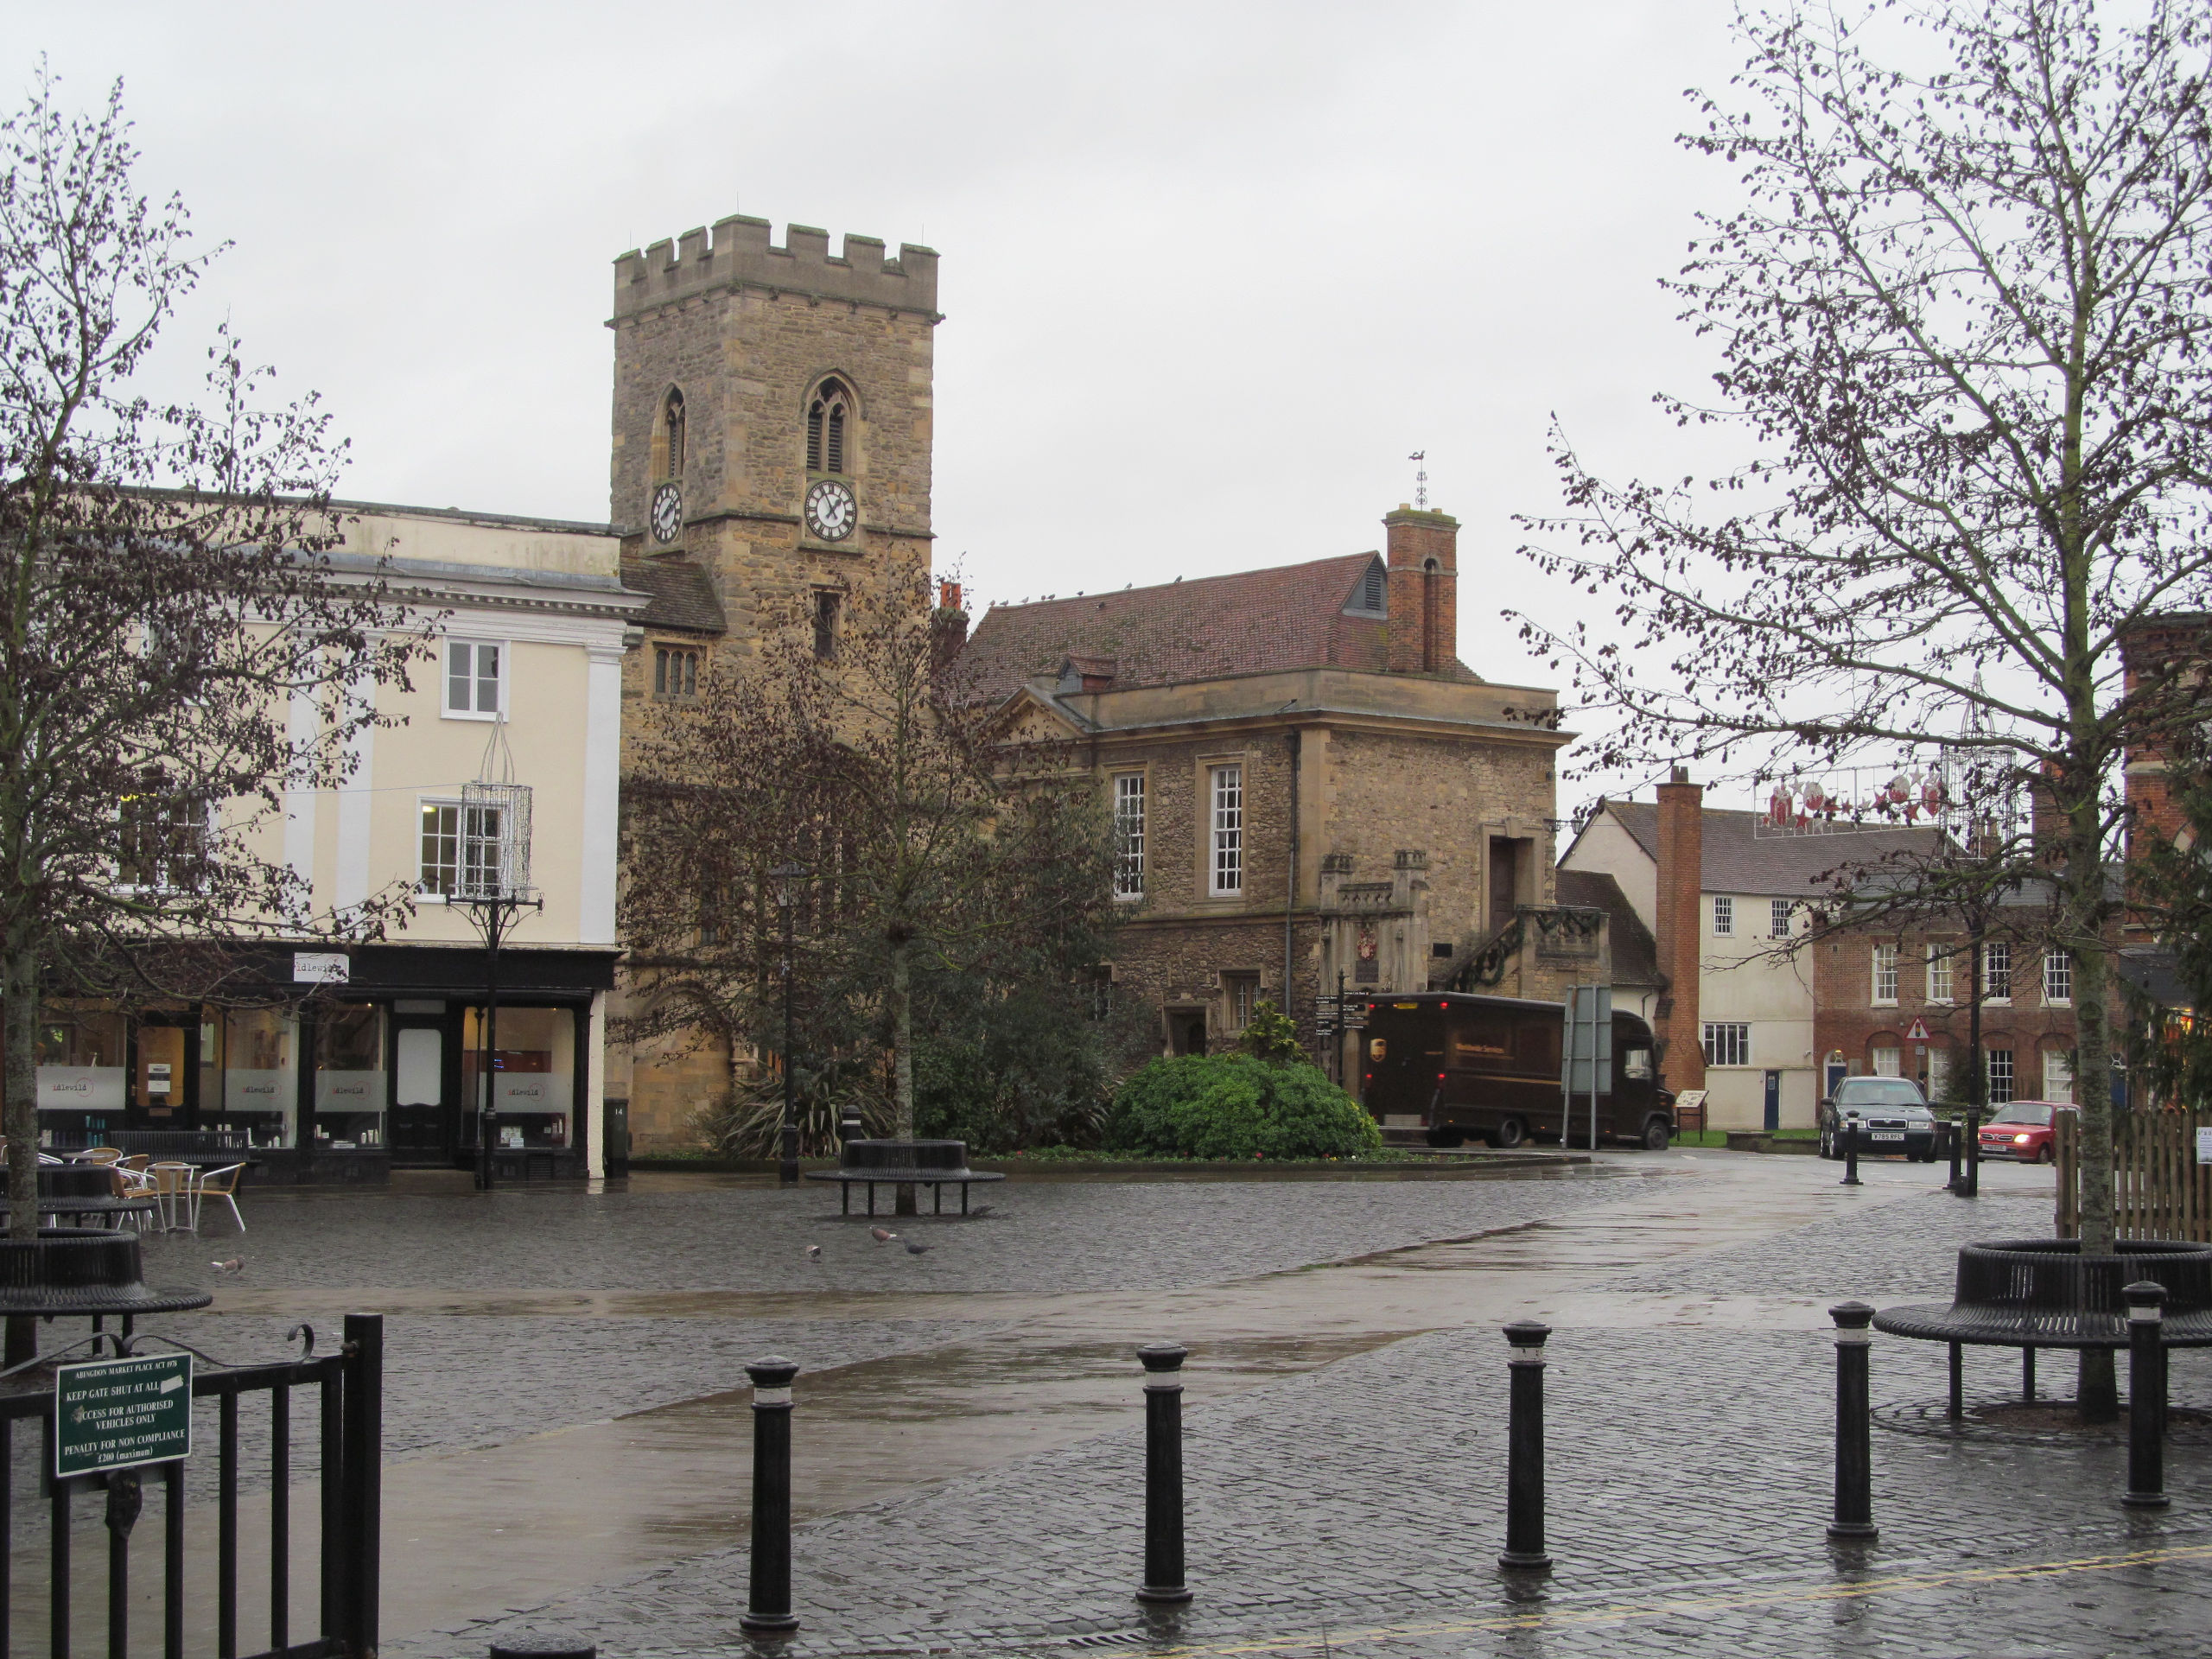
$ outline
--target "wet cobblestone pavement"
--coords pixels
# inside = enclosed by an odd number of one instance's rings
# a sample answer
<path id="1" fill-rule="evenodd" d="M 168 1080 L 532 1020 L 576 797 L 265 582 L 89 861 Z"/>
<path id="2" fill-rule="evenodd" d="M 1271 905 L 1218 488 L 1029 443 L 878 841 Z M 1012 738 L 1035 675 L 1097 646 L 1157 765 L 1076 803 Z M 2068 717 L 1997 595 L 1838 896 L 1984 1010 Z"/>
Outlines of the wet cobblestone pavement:
<path id="1" fill-rule="evenodd" d="M 148 1249 L 148 1279 L 223 1289 L 245 1287 L 569 1292 L 724 1289 L 751 1294 L 1034 1292 L 1158 1288 L 1253 1276 L 1558 1215 L 1617 1198 L 1617 1181 L 1543 1178 L 1510 1180 L 1100 1183 L 1025 1181 L 978 1193 L 991 1212 L 979 1221 L 951 1216 L 878 1219 L 938 1246 L 923 1259 L 874 1249 L 864 1215 L 841 1219 L 831 1188 L 692 1185 L 661 1179 L 659 1189 L 594 1194 L 574 1188 L 391 1197 L 264 1193 L 249 1198 L 251 1232 L 240 1239 L 211 1217 L 204 1240 L 155 1242 Z M 232 1281 L 210 1272 L 208 1261 L 245 1255 L 246 1272 Z"/>
<path id="2" fill-rule="evenodd" d="M 2202 1651 L 2212 1569 L 2212 1453 L 2178 1445 L 2169 1454 L 2174 1509 L 2150 1521 L 2120 1510 L 2125 1452 L 2114 1444 L 2040 1447 L 1877 1435 L 1876 1545 L 1841 1549 L 1827 1543 L 1834 1348 L 1821 1332 L 1562 1326 L 1551 1344 L 1548 1404 L 1553 1575 L 1532 1585 L 1502 1579 L 1504 1344 L 1490 1325 L 1421 1335 L 1188 1411 L 1185 1449 L 1193 1605 L 1171 1616 L 1143 1613 L 1130 1597 L 1141 1557 L 1142 1441 L 1137 1425 L 798 1529 L 798 1637 L 757 1646 L 739 1631 L 744 1549 L 720 1549 L 505 1620 L 394 1646 L 409 1658 L 480 1654 L 493 1635 L 555 1629 L 584 1634 L 608 1654 L 1071 1653 L 1122 1650 L 1204 1654 L 2088 1654 Z M 2048 1197 L 1999 1191 L 1973 1206 L 1936 1193 L 1808 1224 L 1669 1266 L 1618 1271 L 1592 1288 L 1674 1295 L 1915 1298 L 1947 1293 L 1951 1251 L 1962 1239 L 2047 1231 Z M 1945 1389 L 1942 1348 L 1882 1339 L 1875 1353 L 1877 1401 L 1934 1401 Z M 2175 1401 L 2212 1405 L 2212 1355 L 2176 1355 Z M 2013 1385 L 2010 1355 L 1969 1358 L 1977 1391 Z M 2047 1356 L 2044 1392 L 2070 1393 L 2070 1368 Z"/>
<path id="3" fill-rule="evenodd" d="M 613 1656 L 1166 1653 L 1452 1655 L 2075 1655 L 2204 1651 L 2212 1565 L 2212 1446 L 2183 1436 L 2168 1451 L 2172 1510 L 2148 1520 L 2120 1509 L 2124 1450 L 1876 1433 L 1876 1545 L 1840 1551 L 1827 1542 L 1834 1352 L 1819 1308 L 1854 1294 L 1878 1303 L 1942 1297 L 1959 1241 L 2048 1232 L 2048 1176 L 2002 1169 L 1973 1205 L 1932 1192 L 1920 1171 L 1875 1169 L 1866 1202 L 1838 1205 L 1832 1166 L 1713 1157 L 1611 1160 L 1610 1177 L 1465 1183 L 1034 1183 L 1002 1187 L 983 1221 L 893 1223 L 936 1247 L 913 1258 L 825 1215 L 824 1194 L 749 1187 L 316 1200 L 264 1194 L 247 1236 L 152 1243 L 149 1280 L 204 1278 L 211 1257 L 248 1256 L 213 1313 L 154 1322 L 227 1359 L 272 1355 L 289 1319 L 223 1307 L 313 1304 L 327 1344 L 346 1301 L 388 1305 L 387 1494 L 456 1492 L 476 1464 L 504 1480 L 523 1462 L 626 1455 L 679 1427 L 641 1480 L 668 1480 L 666 1537 L 643 1553 L 604 1547 L 448 1618 L 385 1630 L 392 1659 L 478 1659 L 499 1636 L 578 1631 Z M 757 1644 L 739 1631 L 747 1560 L 729 1521 L 743 1507 L 741 1362 L 776 1350 L 801 1360 L 800 1427 L 818 1435 L 861 1433 L 888 1459 L 944 1411 L 989 1412 L 991 1369 L 1065 1363 L 1109 1390 L 1052 1431 L 1049 1388 L 974 1430 L 990 1443 L 947 1479 L 902 1476 L 857 1503 L 819 1492 L 794 1536 L 799 1634 Z M 1269 1301 L 1333 1319 L 1300 1339 L 1193 1341 L 1186 1451 L 1192 1605 L 1170 1616 L 1140 1611 L 1142 1456 L 1136 1376 L 1121 1348 L 1153 1336 L 1130 1308 L 1249 1313 Z M 1502 1579 L 1504 1347 L 1491 1318 L 1441 1312 L 1413 1335 L 1378 1301 L 1365 1338 L 1339 1315 L 1374 1283 L 1440 1292 L 1473 1283 L 1557 1307 L 1548 1396 L 1551 1575 L 1531 1585 Z M 1942 1348 L 1878 1338 L 1876 1402 L 1923 1406 L 1944 1392 Z M 1713 1243 L 1668 1261 L 1637 1246 L 1654 1204 L 1667 1195 L 1692 1222 L 1710 1205 Z M 2212 1354 L 2176 1355 L 2174 1400 L 2212 1409 Z M 2016 1383 L 2016 1359 L 1972 1354 L 1969 1391 L 1991 1395 Z M 612 1526 L 653 1529 L 654 1492 L 608 1491 Z M 1411 1251 L 1396 1281 L 1325 1265 Z M 714 1525 L 689 1531 L 673 1517 L 704 1488 Z M 1200 1387 L 1210 1360 L 1243 1372 L 1230 1392 Z M 2047 1355 L 2045 1395 L 2070 1393 L 2072 1368 Z M 633 1299 L 658 1294 L 683 1317 L 640 1315 Z M 1043 1411 L 1044 1437 L 1024 1446 L 1025 1415 Z"/>

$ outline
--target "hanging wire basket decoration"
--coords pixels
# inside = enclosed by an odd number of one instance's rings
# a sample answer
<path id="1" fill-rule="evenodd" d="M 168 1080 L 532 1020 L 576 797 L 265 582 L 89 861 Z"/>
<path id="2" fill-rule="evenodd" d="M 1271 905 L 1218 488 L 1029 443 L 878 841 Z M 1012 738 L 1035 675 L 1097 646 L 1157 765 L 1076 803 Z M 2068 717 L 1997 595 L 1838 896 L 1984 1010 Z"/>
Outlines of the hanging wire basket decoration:
<path id="1" fill-rule="evenodd" d="M 473 782 L 462 785 L 461 862 L 455 895 L 464 901 L 491 902 L 525 901 L 531 898 L 531 787 L 521 784 Z"/>

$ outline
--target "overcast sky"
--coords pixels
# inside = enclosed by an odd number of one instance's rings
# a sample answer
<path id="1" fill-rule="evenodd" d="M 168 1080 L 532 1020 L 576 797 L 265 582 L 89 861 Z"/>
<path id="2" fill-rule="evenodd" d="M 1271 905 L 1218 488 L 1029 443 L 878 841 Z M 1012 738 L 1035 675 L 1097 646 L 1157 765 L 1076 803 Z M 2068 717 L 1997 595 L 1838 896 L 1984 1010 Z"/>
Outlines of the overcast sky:
<path id="1" fill-rule="evenodd" d="M 1695 392 L 1713 365 L 1656 283 L 1680 265 L 1696 210 L 1730 205 L 1732 176 L 1677 149 L 1688 86 L 1723 86 L 1739 62 L 1722 0 L 1372 4 L 690 3 L 604 4 L 0 3 L 16 86 L 42 49 L 82 103 L 121 75 L 151 186 L 182 191 L 201 231 L 237 244 L 213 270 L 190 331 L 226 313 L 288 389 L 320 391 L 353 444 L 344 495 L 593 521 L 606 519 L 612 259 L 734 212 L 902 240 L 941 251 L 935 518 L 941 564 L 959 562 L 982 603 L 1212 574 L 1379 546 L 1381 515 L 1414 494 L 1412 450 L 1427 449 L 1432 505 L 1461 518 L 1460 655 L 1485 678 L 1550 683 L 1497 614 L 1509 603 L 1567 617 L 1573 600 L 1532 576 L 1511 517 L 1558 505 L 1544 440 L 1552 412 L 1605 470 L 1663 477 L 1682 471 L 1680 440 L 1649 401 L 1656 389 Z"/>

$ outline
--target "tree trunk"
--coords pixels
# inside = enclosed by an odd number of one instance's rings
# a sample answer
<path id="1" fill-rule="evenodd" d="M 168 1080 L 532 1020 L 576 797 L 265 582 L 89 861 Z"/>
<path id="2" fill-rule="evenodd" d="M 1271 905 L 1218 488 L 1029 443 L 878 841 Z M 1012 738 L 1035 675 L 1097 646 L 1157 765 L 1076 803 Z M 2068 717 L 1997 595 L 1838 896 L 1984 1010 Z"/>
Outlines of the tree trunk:
<path id="1" fill-rule="evenodd" d="M 2111 1254 L 2115 1249 L 2113 1136 L 2108 1004 L 2109 959 L 2100 926 L 2076 919 L 2101 916 L 2105 878 L 2098 803 L 2093 798 L 2074 812 L 2067 876 L 2069 944 L 2074 957 L 2072 991 L 2077 1032 L 2074 1090 L 2079 1116 L 2077 1164 L 2080 1250 L 2085 1255 Z M 2110 1350 L 2082 1350 L 2077 1368 L 2077 1411 L 2083 1422 L 2110 1422 L 2119 1416 L 2115 1352 Z"/>
<path id="2" fill-rule="evenodd" d="M 7 1166 L 11 1237 L 34 1237 L 39 1227 L 37 1168 L 38 1126 L 35 1082 L 35 1046 L 39 1016 L 40 963 L 35 951 L 16 951 L 0 968 L 0 1033 L 3 1033 L 4 1061 L 0 1063 L 0 1092 L 4 1092 L 4 1129 L 9 1149 Z M 16 1365 L 35 1357 L 37 1320 L 31 1315 L 7 1319 L 3 1363 Z"/>
<path id="3" fill-rule="evenodd" d="M 890 1007 L 893 1058 L 894 1139 L 910 1143 L 915 1137 L 910 940 L 901 938 L 891 944 Z M 900 1217 L 918 1214 L 916 1188 L 911 1184 L 897 1187 L 893 1212 Z"/>

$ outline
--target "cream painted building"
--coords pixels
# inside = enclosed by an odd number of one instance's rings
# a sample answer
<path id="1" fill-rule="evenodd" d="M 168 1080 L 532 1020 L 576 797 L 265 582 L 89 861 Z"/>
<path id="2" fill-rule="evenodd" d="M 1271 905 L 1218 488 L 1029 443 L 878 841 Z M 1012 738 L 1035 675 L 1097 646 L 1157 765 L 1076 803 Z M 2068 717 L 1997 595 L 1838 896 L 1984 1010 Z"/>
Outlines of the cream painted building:
<path id="1" fill-rule="evenodd" d="M 493 738 L 503 738 L 514 780 L 532 789 L 530 879 L 543 908 L 523 910 L 502 953 L 494 1065 L 496 1161 L 510 1179 L 599 1171 L 607 1001 L 614 968 L 623 658 L 647 598 L 622 586 L 619 537 L 605 526 L 344 502 L 344 543 L 330 557 L 340 575 L 385 567 L 410 603 L 438 618 L 435 658 L 417 665 L 409 689 L 365 687 L 398 722 L 356 734 L 350 776 L 334 791 L 293 791 L 263 850 L 311 882 L 317 912 L 406 889 L 414 912 L 382 943 L 348 950 L 249 949 L 239 999 L 123 1014 L 56 1008 L 40 1046 L 42 1124 L 60 1146 L 162 1131 L 205 1136 L 208 1147 L 246 1146 L 275 1179 L 378 1181 L 393 1166 L 461 1167 L 472 1160 L 485 1090 L 479 1078 L 489 960 L 469 910 L 447 901 L 467 861 L 483 855 L 485 826 L 462 813 L 462 786 L 480 776 Z M 302 740 L 321 717 L 315 699 L 300 697 L 289 716 Z"/>
<path id="2" fill-rule="evenodd" d="M 1804 944 L 1815 904 L 1832 892 L 1822 878 L 1847 857 L 1833 837 L 1760 835 L 1751 811 L 1694 809 L 1684 828 L 1680 852 L 1662 849 L 1660 805 L 1630 801 L 1603 801 L 1560 860 L 1560 869 L 1609 874 L 1657 940 L 1660 967 L 1688 956 L 1671 950 L 1664 896 L 1680 894 L 1679 915 L 1695 914 L 1696 984 L 1664 986 L 1655 1024 L 1666 1031 L 1660 1062 L 1669 1088 L 1706 1088 L 1708 1126 L 1714 1128 L 1813 1128 L 1821 1087 L 1815 1040 L 1814 966 Z M 1848 856 L 1871 861 L 1922 832 L 1899 830 L 1853 836 Z M 1677 1032 L 1698 1044 L 1689 1055 L 1679 1052 Z M 1667 868 L 1671 855 L 1686 868 Z"/>

